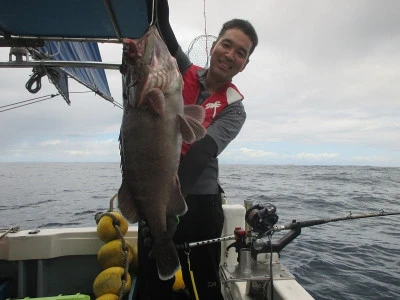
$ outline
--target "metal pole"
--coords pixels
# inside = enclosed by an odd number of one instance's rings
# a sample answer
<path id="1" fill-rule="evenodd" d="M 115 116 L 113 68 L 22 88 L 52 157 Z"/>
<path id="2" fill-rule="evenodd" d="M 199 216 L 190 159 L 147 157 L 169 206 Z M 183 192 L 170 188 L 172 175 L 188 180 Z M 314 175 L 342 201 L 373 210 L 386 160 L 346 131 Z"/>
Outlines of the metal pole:
<path id="1" fill-rule="evenodd" d="M 99 62 L 83 61 L 55 61 L 50 60 L 46 61 L 28 61 L 30 62 L 24 61 L 20 62 L 16 61 L 10 62 L 0 62 L 0 68 L 28 68 L 44 66 L 47 67 L 53 67 L 76 68 L 89 68 L 106 69 L 119 70 L 121 64 L 116 64 Z"/>

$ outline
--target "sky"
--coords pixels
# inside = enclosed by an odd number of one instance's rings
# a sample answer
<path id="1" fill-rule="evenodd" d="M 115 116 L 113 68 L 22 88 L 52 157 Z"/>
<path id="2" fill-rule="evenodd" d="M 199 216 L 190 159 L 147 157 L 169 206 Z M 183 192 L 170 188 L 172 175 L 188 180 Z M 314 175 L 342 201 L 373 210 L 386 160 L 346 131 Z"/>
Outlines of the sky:
<path id="1" fill-rule="evenodd" d="M 244 71 L 238 74 L 233 81 L 245 96 L 246 122 L 238 136 L 219 157 L 221 163 L 243 164 L 350 165 L 400 167 L 400 1 L 394 0 L 373 1 L 359 0 L 290 1 L 196 0 L 170 0 L 170 21 L 181 47 L 186 51 L 192 40 L 204 34 L 217 35 L 224 22 L 233 18 L 242 18 L 252 22 L 258 34 L 259 43 Z M 47 101 L 0 113 L 0 162 L 38 161 L 61 162 L 120 162 L 118 139 L 122 110 L 92 93 L 71 93 L 71 107 L 59 96 Z M 42 81 L 42 89 L 36 94 L 31 94 L 24 88 L 32 69 L 1 69 L 0 92 L 0 106 L 58 92 L 45 77 Z M 117 44 L 100 44 L 103 62 L 121 63 L 122 47 Z M 121 76 L 118 70 L 106 71 L 111 92 L 115 100 L 121 104 Z M 89 90 L 70 79 L 70 92 L 83 92 Z M 8 61 L 9 48 L 0 48 L 0 62 Z M 194 44 L 202 49 L 204 44 Z"/>

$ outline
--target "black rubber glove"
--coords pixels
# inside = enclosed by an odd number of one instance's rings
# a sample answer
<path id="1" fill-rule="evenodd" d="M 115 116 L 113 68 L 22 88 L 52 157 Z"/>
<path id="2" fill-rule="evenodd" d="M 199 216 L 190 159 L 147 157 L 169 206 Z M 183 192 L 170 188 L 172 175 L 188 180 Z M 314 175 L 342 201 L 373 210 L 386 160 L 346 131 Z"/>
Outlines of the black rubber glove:
<path id="1" fill-rule="evenodd" d="M 155 0 L 156 9 L 155 12 L 158 15 L 154 16 L 155 18 L 155 23 L 160 32 L 163 39 L 166 44 L 171 55 L 174 56 L 179 48 L 179 45 L 172 29 L 170 25 L 169 18 L 169 6 L 167 0 Z M 153 4 L 153 0 L 147 0 L 148 21 L 150 25 L 152 20 Z"/>
<path id="2" fill-rule="evenodd" d="M 218 150 L 218 146 L 212 137 L 207 134 L 204 138 L 194 143 L 183 158 L 179 166 L 178 173 L 179 178 L 181 186 L 181 192 L 185 198 L 194 185 L 199 177 L 207 166 L 211 158 L 216 156 Z"/>

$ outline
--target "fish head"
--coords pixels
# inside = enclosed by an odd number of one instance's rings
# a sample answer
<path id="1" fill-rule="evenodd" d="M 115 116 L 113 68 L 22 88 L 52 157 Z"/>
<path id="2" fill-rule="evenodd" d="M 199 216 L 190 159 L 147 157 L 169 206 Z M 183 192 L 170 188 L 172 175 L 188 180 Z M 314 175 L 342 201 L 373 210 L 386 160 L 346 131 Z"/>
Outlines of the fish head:
<path id="1" fill-rule="evenodd" d="M 165 96 L 166 101 L 178 98 L 178 102 L 174 101 L 170 104 L 179 108 L 183 107 L 182 93 L 183 83 L 182 77 L 179 71 L 175 58 L 171 56 L 168 49 L 155 26 L 151 26 L 140 39 L 123 39 L 123 56 L 121 70 L 123 77 L 124 99 L 124 107 L 130 105 L 136 108 L 140 107 L 143 103 L 143 99 L 150 89 L 158 88 Z"/>

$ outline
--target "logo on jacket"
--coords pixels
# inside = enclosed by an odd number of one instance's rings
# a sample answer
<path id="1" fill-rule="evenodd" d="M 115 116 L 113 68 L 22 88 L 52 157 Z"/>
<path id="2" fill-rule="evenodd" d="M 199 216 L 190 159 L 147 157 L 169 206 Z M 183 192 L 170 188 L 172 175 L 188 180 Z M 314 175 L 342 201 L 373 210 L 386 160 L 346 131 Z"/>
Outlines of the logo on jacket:
<path id="1" fill-rule="evenodd" d="M 206 104 L 205 109 L 214 109 L 214 112 L 212 118 L 214 118 L 216 114 L 216 109 L 220 107 L 221 106 L 221 102 L 219 101 L 215 101 L 217 102 L 211 103 Z"/>

